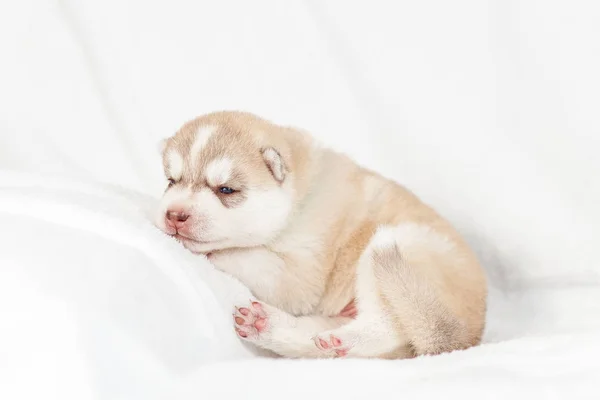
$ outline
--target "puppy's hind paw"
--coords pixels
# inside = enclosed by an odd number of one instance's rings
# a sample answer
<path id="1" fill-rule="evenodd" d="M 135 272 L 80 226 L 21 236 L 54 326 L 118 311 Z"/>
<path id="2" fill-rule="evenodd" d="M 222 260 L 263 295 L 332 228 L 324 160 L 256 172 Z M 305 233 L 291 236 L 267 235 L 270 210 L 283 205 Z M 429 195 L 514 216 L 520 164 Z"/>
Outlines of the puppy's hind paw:
<path id="1" fill-rule="evenodd" d="M 345 344 L 339 337 L 332 334 L 324 334 L 318 335 L 313 338 L 315 344 L 318 349 L 323 352 L 333 357 L 343 357 L 347 355 L 350 347 Z"/>

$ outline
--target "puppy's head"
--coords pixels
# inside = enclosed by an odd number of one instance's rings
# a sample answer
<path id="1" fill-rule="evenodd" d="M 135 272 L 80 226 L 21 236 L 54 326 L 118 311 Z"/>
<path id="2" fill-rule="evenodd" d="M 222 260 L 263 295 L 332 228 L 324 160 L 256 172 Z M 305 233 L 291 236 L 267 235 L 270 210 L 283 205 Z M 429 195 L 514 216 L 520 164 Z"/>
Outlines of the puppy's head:
<path id="1" fill-rule="evenodd" d="M 165 140 L 162 145 L 163 165 L 168 184 L 160 204 L 156 218 L 156 225 L 166 233 L 175 237 L 188 249 L 196 253 L 205 253 L 226 248 L 254 246 L 264 244 L 277 235 L 285 226 L 292 208 L 293 196 L 286 143 L 277 126 L 250 114 L 231 112 L 222 112 L 205 115 L 187 123 L 172 137 Z"/>

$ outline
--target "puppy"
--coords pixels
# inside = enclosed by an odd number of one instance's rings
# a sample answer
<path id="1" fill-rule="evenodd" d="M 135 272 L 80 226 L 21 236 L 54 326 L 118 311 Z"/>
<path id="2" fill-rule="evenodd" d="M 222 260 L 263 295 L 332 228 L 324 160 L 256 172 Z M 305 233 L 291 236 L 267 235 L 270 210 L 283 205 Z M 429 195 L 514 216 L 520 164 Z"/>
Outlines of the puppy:
<path id="1" fill-rule="evenodd" d="M 163 143 L 163 162 L 168 184 L 157 213 L 156 225 L 192 252 L 206 255 L 217 268 L 237 278 L 247 286 L 258 300 L 237 307 L 232 321 L 239 338 L 284 357 L 299 358 L 362 357 L 369 358 L 406 358 L 465 349 L 480 343 L 485 321 L 487 288 L 484 273 L 473 252 L 450 224 L 404 187 L 356 164 L 346 156 L 321 146 L 307 133 L 297 129 L 277 125 L 250 113 L 224 111 L 204 115 L 189 122 Z"/>

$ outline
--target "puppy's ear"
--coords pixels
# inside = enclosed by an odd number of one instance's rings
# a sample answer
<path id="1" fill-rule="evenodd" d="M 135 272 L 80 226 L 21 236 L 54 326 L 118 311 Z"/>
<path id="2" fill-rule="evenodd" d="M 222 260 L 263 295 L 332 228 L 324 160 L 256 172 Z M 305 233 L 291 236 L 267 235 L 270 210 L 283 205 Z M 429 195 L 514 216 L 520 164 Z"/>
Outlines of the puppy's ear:
<path id="1" fill-rule="evenodd" d="M 168 138 L 164 138 L 157 143 L 157 147 L 156 148 L 159 154 L 161 155 L 163 154 L 165 150 L 169 139 Z"/>
<path id="2" fill-rule="evenodd" d="M 282 183 L 285 179 L 287 171 L 287 168 L 280 154 L 272 147 L 269 147 L 262 150 L 263 158 L 266 164 L 276 181 Z"/>

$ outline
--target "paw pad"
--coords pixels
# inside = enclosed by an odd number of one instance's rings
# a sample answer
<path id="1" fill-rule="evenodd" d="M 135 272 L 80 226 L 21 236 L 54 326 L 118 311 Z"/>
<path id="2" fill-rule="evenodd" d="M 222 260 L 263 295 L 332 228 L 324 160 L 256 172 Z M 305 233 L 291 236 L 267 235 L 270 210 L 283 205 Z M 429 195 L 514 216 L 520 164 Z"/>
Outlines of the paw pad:
<path id="1" fill-rule="evenodd" d="M 314 337 L 313 339 L 317 348 L 323 352 L 327 353 L 335 357 L 343 357 L 348 354 L 349 348 L 345 346 L 342 340 L 338 337 L 334 335 L 330 334 L 331 335 L 319 335 Z"/>
<path id="2" fill-rule="evenodd" d="M 267 330 L 269 326 L 268 321 L 268 317 L 261 303 L 255 301 L 251 301 L 249 307 L 236 307 L 236 310 L 233 315 L 235 329 L 237 334 L 244 339 L 253 340 L 257 339 L 259 336 Z"/>

